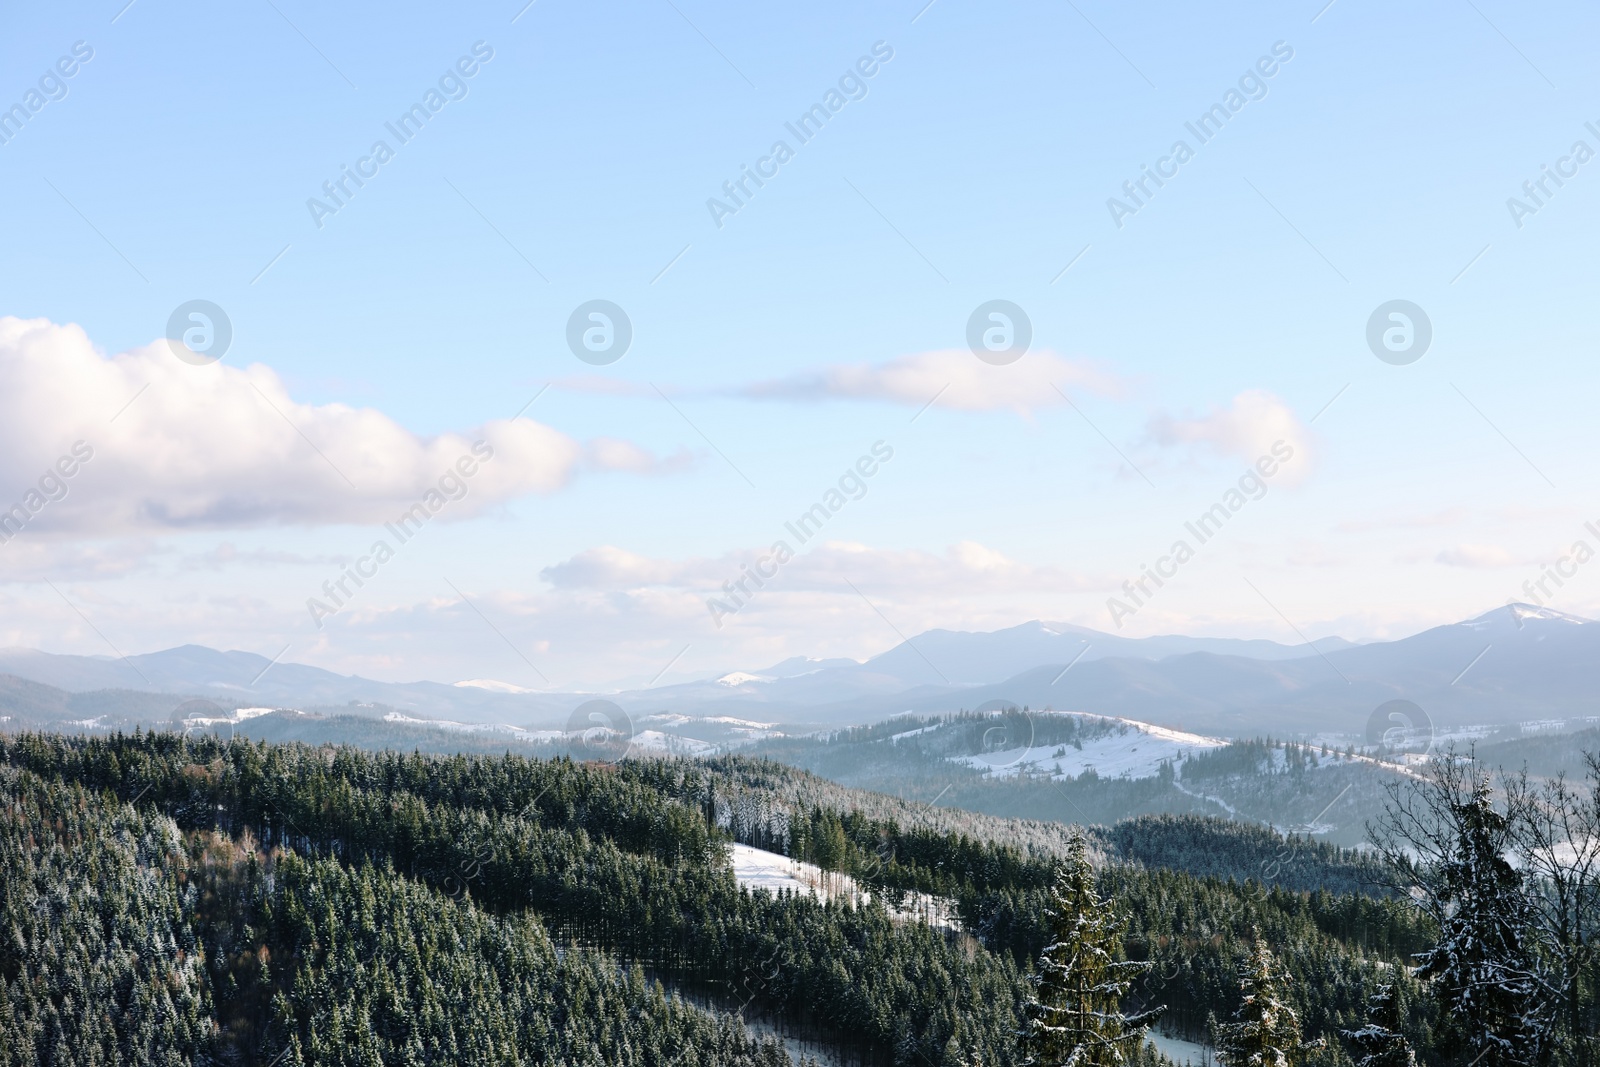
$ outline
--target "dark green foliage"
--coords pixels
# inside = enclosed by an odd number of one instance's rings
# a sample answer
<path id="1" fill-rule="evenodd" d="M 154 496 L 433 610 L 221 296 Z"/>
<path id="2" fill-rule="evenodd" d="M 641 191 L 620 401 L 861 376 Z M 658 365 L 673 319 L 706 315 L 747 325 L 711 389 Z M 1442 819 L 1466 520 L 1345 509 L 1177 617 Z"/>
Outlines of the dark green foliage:
<path id="1" fill-rule="evenodd" d="M 1238 1003 L 1237 968 L 1257 925 L 1273 943 L 1288 946 L 1282 962 L 1294 976 L 1297 1004 L 1310 1033 L 1327 1036 L 1364 1022 L 1365 1001 L 1392 969 L 1432 943 L 1435 928 L 1404 901 L 1371 882 L 1383 869 L 1356 854 L 1213 819 L 1153 817 L 1087 833 L 1108 859 L 1121 858 L 1193 868 L 1227 877 L 1196 877 L 1185 870 L 1145 869 L 1107 863 L 1100 875 L 1100 892 L 1129 913 L 1128 955 L 1157 965 L 1135 985 L 1131 1002 L 1137 1006 L 1161 1004 L 1171 1008 L 1164 1024 L 1189 1037 L 1203 1037 L 1207 1012 L 1230 1013 Z M 721 759 L 710 764 L 718 794 L 730 793 L 743 816 L 733 821 L 740 840 L 816 862 L 809 845 L 821 825 L 837 823 L 850 846 L 836 868 L 888 893 L 913 890 L 953 899 L 964 924 L 993 951 L 1009 955 L 1019 969 L 1030 969 L 1049 940 L 1049 890 L 1059 852 L 1043 843 L 1028 850 L 923 825 L 919 811 L 909 813 L 920 825 L 822 808 L 781 808 L 771 798 L 803 784 L 794 771 L 765 763 Z M 1425 1044 L 1427 1002 L 1411 999 L 1406 1030 Z M 1290 891 L 1281 885 L 1314 885 L 1318 877 L 1371 892 Z M 981 833 L 982 817 L 939 811 L 940 826 L 963 816 Z M 741 792 L 741 784 L 758 784 L 766 793 Z"/>
<path id="2" fill-rule="evenodd" d="M 1294 1067 L 1308 1049 L 1303 1041 L 1300 1020 L 1287 995 L 1288 975 L 1282 971 L 1271 949 L 1256 930 L 1254 947 L 1240 970 L 1241 1004 L 1231 1020 L 1216 1027 L 1216 1046 L 1218 1058 L 1225 1067 Z"/>
<path id="3" fill-rule="evenodd" d="M 1251 881 L 1302 891 L 1324 890 L 1331 893 L 1390 895 L 1385 865 L 1372 857 L 1305 838 L 1285 837 L 1267 828 L 1203 817 L 1163 815 L 1124 820 L 1102 832 L 1102 837 L 1115 848 L 1117 857 L 1152 868 L 1166 868 L 1239 881 Z"/>
<path id="4" fill-rule="evenodd" d="M 1271 744 L 1264 740 L 1236 741 L 1213 751 L 1197 754 L 1184 761 L 1183 776 L 1185 780 L 1197 782 L 1232 775 L 1245 775 L 1257 773 L 1270 765 L 1272 750 Z"/>
<path id="5" fill-rule="evenodd" d="M 1041 954 L 1035 980 L 1036 996 L 1029 1002 L 1025 1046 L 1030 1067 L 1121 1067 L 1131 1062 L 1144 1041 L 1144 1034 L 1163 1009 L 1130 1015 L 1120 1008 L 1134 981 L 1152 968 L 1150 962 L 1124 960 L 1123 934 L 1127 921 L 1112 900 L 1100 897 L 1081 837 L 1075 840 L 1051 887 L 1047 920 L 1052 939 Z"/>
<path id="6" fill-rule="evenodd" d="M 886 1063 L 941 1058 L 949 1042 L 997 1067 L 1010 1063 L 1026 983 L 1010 960 L 950 939 L 924 925 L 893 922 L 882 907 L 855 907 L 740 890 L 721 857 L 720 838 L 699 807 L 673 800 L 674 795 L 705 796 L 705 783 L 692 763 L 646 762 L 612 768 L 514 759 L 432 758 L 220 742 L 154 734 L 87 741 L 26 736 L 0 745 L 3 759 L 166 811 L 186 830 L 256 835 L 265 846 L 377 864 L 510 917 L 530 908 L 560 940 L 573 940 L 648 966 L 687 988 L 710 990 L 805 1026 L 823 1026 L 840 1047 Z"/>
<path id="7" fill-rule="evenodd" d="M 249 833 L 234 840 L 209 831 L 181 835 L 173 819 L 68 785 L 46 783 L 29 773 L 0 768 L 5 805 L 0 823 L 0 906 L 6 934 L 0 962 L 0 1064 L 176 1064 L 222 1062 L 301 1064 L 555 1063 L 660 1067 L 680 1061 L 731 1067 L 787 1067 L 789 1059 L 776 1045 L 751 1039 L 738 1021 L 689 1008 L 593 952 L 571 949 L 559 955 L 531 912 L 499 918 L 383 868 L 258 850 Z"/>
<path id="8" fill-rule="evenodd" d="M 1495 810 L 1487 779 L 1474 780 L 1471 798 L 1454 808 L 1456 838 L 1450 856 L 1438 871 L 1439 898 L 1446 908 L 1438 943 L 1419 955 L 1417 976 L 1432 983 L 1448 1020 L 1460 1020 L 1468 1025 L 1450 1027 L 1472 1059 L 1489 1067 L 1518 1067 L 1539 1062 L 1545 1027 L 1541 1017 L 1548 1013 L 1540 963 L 1524 940 L 1531 917 L 1523 890 L 1526 875 L 1508 862 L 1510 830 L 1507 818 Z"/>
<path id="9" fill-rule="evenodd" d="M 183 845 L 171 820 L 123 806 L 106 806 L 80 788 L 47 788 L 33 776 L 0 767 L 0 1066 L 89 1062 L 188 1063 L 209 1045 L 212 1012 L 209 986 L 197 951 L 195 893 L 186 886 L 177 862 Z"/>
<path id="10" fill-rule="evenodd" d="M 581 765 L 565 760 L 405 755 L 155 734 L 84 740 L 38 735 L 0 740 L 7 790 L 41 789 L 34 774 L 79 806 L 168 828 L 167 859 L 146 865 L 175 885 L 159 912 L 194 945 L 180 950 L 205 961 L 188 1016 L 265 1062 L 285 1048 L 318 1063 L 357 1048 L 388 1062 L 542 1060 L 518 1044 L 538 1019 L 577 987 L 611 991 L 634 1017 L 665 1028 L 673 1007 L 631 976 L 634 965 L 698 1001 L 754 1012 L 817 1038 L 861 1064 L 1014 1067 L 1030 986 L 1026 974 L 1050 940 L 1046 901 L 1067 828 L 916 808 L 858 793 L 868 812 L 836 802 L 835 787 L 773 764 L 734 758 Z M 1241 1003 L 1236 974 L 1254 924 L 1282 951 L 1295 1011 L 1313 1037 L 1361 1026 L 1367 999 L 1386 981 L 1406 985 L 1404 1031 L 1430 1065 L 1429 1008 L 1399 964 L 1431 943 L 1433 929 L 1403 903 L 1377 895 L 1286 889 L 1315 870 L 1357 883 L 1358 860 L 1278 837 L 1279 886 L 1258 883 L 1267 842 L 1254 833 L 1195 822 L 1220 878 L 1106 862 L 1126 852 L 1149 860 L 1180 853 L 1185 823 L 1154 822 L 1147 833 L 1091 832 L 1097 892 L 1129 917 L 1117 958 L 1154 964 L 1127 992 L 1130 1012 L 1166 1003 L 1175 1029 L 1195 1037 L 1209 1012 L 1228 1017 Z M 730 831 L 737 840 L 816 861 L 873 889 L 873 901 L 852 904 L 740 890 L 722 854 Z M 735 1045 L 726 1023 L 682 1014 L 684 1065 L 765 1062 L 759 1045 Z M 565 1062 L 660 1064 L 619 1025 Z M 913 891 L 951 900 L 962 933 L 895 917 L 887 907 Z M 418 984 L 411 955 L 438 970 L 437 997 Z M 549 972 L 544 931 L 554 943 L 581 946 Z M 152 958 L 171 971 L 179 949 L 164 946 Z M 470 1033 L 461 1021 L 479 1011 L 488 1022 Z M 464 969 L 488 953 L 493 965 Z"/>
<path id="11" fill-rule="evenodd" d="M 1359 1029 L 1344 1031 L 1342 1035 L 1359 1055 L 1357 1067 L 1415 1067 L 1415 1054 L 1401 1030 L 1405 1013 L 1400 992 L 1392 985 L 1385 985 L 1378 990 L 1369 1001 L 1367 1023 Z"/>

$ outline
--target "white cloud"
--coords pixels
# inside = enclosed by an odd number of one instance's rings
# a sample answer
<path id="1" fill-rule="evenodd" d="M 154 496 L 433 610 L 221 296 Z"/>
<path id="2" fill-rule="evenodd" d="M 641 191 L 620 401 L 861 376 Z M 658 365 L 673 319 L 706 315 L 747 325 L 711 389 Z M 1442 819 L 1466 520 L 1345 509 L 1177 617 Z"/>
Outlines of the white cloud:
<path id="1" fill-rule="evenodd" d="M 1421 529 L 1457 525 L 1471 517 L 1472 513 L 1467 508 L 1451 508 L 1425 514 L 1399 515 L 1374 519 L 1346 520 L 1338 523 L 1336 529 L 1342 532 L 1354 533 L 1395 529 Z"/>
<path id="2" fill-rule="evenodd" d="M 623 471 L 648 475 L 664 474 L 687 468 L 695 461 L 688 449 L 681 449 L 673 455 L 663 459 L 631 442 L 611 437 L 597 437 L 588 442 L 584 451 L 585 465 L 598 470 Z"/>
<path id="3" fill-rule="evenodd" d="M 0 548 L 0 583 L 10 582 L 77 581 L 117 579 L 152 567 L 163 550 L 153 541 L 145 539 L 92 543 L 66 543 L 53 540 L 23 537 L 13 539 Z"/>
<path id="4" fill-rule="evenodd" d="M 27 528 L 99 535 L 151 529 L 237 528 L 286 524 L 373 523 L 390 519 L 440 483 L 480 439 L 493 449 L 493 460 L 479 465 L 464 498 L 452 502 L 445 514 L 459 519 L 515 497 L 560 489 L 580 467 L 654 472 L 664 466 L 638 446 L 605 438 L 585 446 L 555 429 L 526 419 L 493 421 L 474 430 L 424 437 L 412 433 L 381 412 L 338 404 L 313 405 L 296 402 L 272 368 L 258 364 L 241 369 L 221 363 L 198 367 L 176 359 L 164 341 L 108 358 L 96 351 L 81 327 L 0 317 L 0 494 L 0 510 L 12 506 L 79 440 L 94 454 L 68 482 L 66 496 L 38 507 Z"/>
<path id="5" fill-rule="evenodd" d="M 1439 552 L 1436 557 L 1437 562 L 1452 566 L 1472 568 L 1500 568 L 1514 566 L 1524 562 L 1502 546 L 1481 544 L 1460 544 Z"/>
<path id="6" fill-rule="evenodd" d="M 960 542 L 941 555 L 918 550 L 875 549 L 859 543 L 832 541 L 804 550 L 783 567 L 767 592 L 833 592 L 853 599 L 856 595 L 845 580 L 870 583 L 874 589 L 919 598 L 945 598 L 958 595 L 1023 591 L 1066 592 L 1106 587 L 1108 579 L 1095 580 L 1062 569 L 1021 563 L 976 542 Z M 682 560 L 651 559 L 614 546 L 603 546 L 585 551 L 541 571 L 541 577 L 555 589 L 624 592 L 653 588 L 677 589 L 694 596 L 719 595 L 723 581 L 740 578 L 744 566 L 767 554 L 763 551 L 736 551 L 719 557 Z"/>
<path id="7" fill-rule="evenodd" d="M 343 567 L 352 561 L 350 556 L 323 554 L 312 555 L 264 548 L 240 549 L 231 541 L 223 541 L 210 551 L 187 554 L 178 565 L 185 570 L 219 570 L 240 566 L 264 567 L 293 566 Z"/>
<path id="8" fill-rule="evenodd" d="M 722 583 L 740 578 L 766 550 L 738 550 L 713 557 L 653 558 L 614 546 L 590 548 L 540 571 L 546 589 L 521 589 L 492 582 L 461 586 L 474 605 L 468 608 L 447 586 L 431 598 L 372 599 L 339 614 L 317 638 L 340 670 L 391 671 L 376 663 L 344 659 L 357 647 L 377 656 L 408 648 L 410 678 L 423 663 L 461 641 L 479 642 L 473 673 L 543 688 L 545 684 L 504 644 L 501 635 L 528 654 L 553 685 L 645 684 L 691 645 L 672 675 L 759 668 L 794 654 L 866 658 L 901 640 L 874 610 L 880 610 L 907 634 L 938 626 L 987 630 L 1059 613 L 1068 595 L 1110 587 L 1111 580 L 1015 560 L 991 548 L 968 541 L 939 552 L 874 548 L 851 542 L 811 543 L 719 630 L 714 624 L 706 599 L 725 596 Z M 538 641 L 549 641 L 548 656 L 533 654 Z M 872 599 L 864 604 L 850 582 Z M 477 611 L 494 621 L 492 632 Z"/>
<path id="9" fill-rule="evenodd" d="M 585 550 L 567 560 L 543 569 L 539 576 L 556 589 L 629 589 L 655 585 L 682 584 L 690 580 L 697 564 L 651 559 L 610 545 Z M 702 579 L 709 574 L 708 561 L 698 561 Z"/>
<path id="10" fill-rule="evenodd" d="M 1014 364 L 1003 366 L 988 365 L 966 351 L 946 350 L 904 356 L 879 364 L 833 364 L 814 371 L 748 386 L 740 394 L 751 398 L 806 401 L 840 398 L 884 401 L 920 407 L 938 397 L 935 406 L 964 411 L 1016 410 L 1024 412 L 1067 403 L 1058 389 L 1083 388 L 1105 395 L 1117 395 L 1121 388 L 1117 377 L 1085 361 L 1068 360 L 1048 352 L 1030 353 Z"/>
<path id="11" fill-rule="evenodd" d="M 1148 439 L 1163 447 L 1198 446 L 1251 465 L 1264 456 L 1272 456 L 1275 443 L 1282 442 L 1293 449 L 1293 458 L 1283 463 L 1279 472 L 1273 479 L 1273 485 L 1294 485 L 1304 481 L 1313 466 L 1312 432 L 1293 410 L 1279 398 L 1264 390 L 1247 390 L 1236 395 L 1227 408 L 1214 408 L 1208 415 L 1192 418 L 1177 418 L 1164 414 L 1151 420 L 1148 429 Z"/>

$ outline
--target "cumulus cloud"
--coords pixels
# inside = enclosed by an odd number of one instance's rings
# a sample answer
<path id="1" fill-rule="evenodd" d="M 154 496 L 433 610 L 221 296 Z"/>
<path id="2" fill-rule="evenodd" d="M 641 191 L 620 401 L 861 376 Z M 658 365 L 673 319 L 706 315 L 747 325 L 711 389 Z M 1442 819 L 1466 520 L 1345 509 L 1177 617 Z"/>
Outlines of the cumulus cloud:
<path id="1" fill-rule="evenodd" d="M 197 367 L 177 359 L 164 341 L 108 358 L 96 350 L 82 328 L 43 321 L 0 317 L 0 482 L 18 499 L 80 440 L 93 454 L 66 483 L 66 495 L 36 508 L 28 528 L 110 535 L 129 531 L 385 521 L 418 501 L 482 441 L 493 450 L 493 461 L 482 462 L 446 514 L 459 519 L 521 495 L 557 491 L 581 468 L 659 471 L 663 465 L 638 446 L 604 439 L 586 445 L 531 419 L 495 420 L 473 430 L 426 437 L 412 433 L 379 411 L 335 404 L 315 405 L 296 402 L 272 368 L 258 364 L 241 369 L 221 363 Z M 0 497 L 0 510 L 15 501 Z"/>
<path id="2" fill-rule="evenodd" d="M 964 411 L 1030 410 L 1066 404 L 1060 390 L 1078 386 L 1105 395 L 1119 395 L 1122 385 L 1114 375 L 1087 362 L 1069 360 L 1048 352 L 1031 353 L 1012 365 L 996 366 L 984 363 L 967 351 L 949 350 L 908 355 L 879 364 L 835 364 L 810 372 L 748 386 L 739 394 L 756 399 L 814 401 L 834 398 L 883 401 L 921 407 L 937 397 L 936 406 Z"/>
<path id="3" fill-rule="evenodd" d="M 1163 447 L 1198 447 L 1252 465 L 1261 457 L 1273 455 L 1273 446 L 1281 440 L 1295 451 L 1292 459 L 1285 462 L 1273 480 L 1274 485 L 1297 485 L 1309 475 L 1313 457 L 1311 430 L 1288 405 L 1271 393 L 1261 390 L 1247 390 L 1235 396 L 1228 407 L 1215 409 L 1203 416 L 1185 419 L 1161 414 L 1150 421 L 1147 432 L 1150 441 Z"/>

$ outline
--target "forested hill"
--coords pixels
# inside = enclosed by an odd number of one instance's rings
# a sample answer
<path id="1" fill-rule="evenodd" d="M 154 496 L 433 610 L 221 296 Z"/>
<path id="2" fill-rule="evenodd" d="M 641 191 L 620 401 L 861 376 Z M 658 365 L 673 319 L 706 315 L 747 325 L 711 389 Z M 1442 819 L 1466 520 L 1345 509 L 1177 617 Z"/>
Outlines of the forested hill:
<path id="1" fill-rule="evenodd" d="M 1065 856 L 1074 826 L 1055 821 L 998 817 L 951 806 L 914 801 L 847 786 L 771 759 L 730 756 L 703 760 L 706 777 L 714 784 L 719 800 L 717 822 L 740 842 L 789 853 L 785 829 L 791 819 L 817 808 L 851 813 L 852 838 L 868 853 L 885 833 L 877 828 L 891 823 L 898 832 L 967 836 L 979 842 L 1019 848 L 1031 856 L 1044 858 Z M 1317 842 L 1306 836 L 1283 835 L 1261 826 L 1196 815 L 1149 815 L 1084 828 L 1101 859 L 1305 891 L 1387 894 L 1384 867 L 1369 854 Z"/>
<path id="2" fill-rule="evenodd" d="M 500 757 L 434 757 L 155 734 L 91 739 L 36 734 L 0 740 L 0 1062 L 489 1063 L 779 1065 L 782 1051 L 749 1037 L 737 1020 L 692 1008 L 644 981 L 636 966 L 699 1002 L 771 1020 L 824 1041 L 844 1059 L 870 1065 L 1014 1065 L 1031 967 L 1045 943 L 1044 895 L 1054 869 L 1049 847 L 1006 843 L 995 819 L 972 833 L 834 805 L 819 783 L 811 800 L 791 792 L 793 771 L 748 761 L 639 760 L 610 765 Z M 1236 973 L 1254 927 L 1281 952 L 1308 1036 L 1330 1037 L 1326 1063 L 1341 1062 L 1336 1032 L 1363 1022 L 1363 1005 L 1381 982 L 1398 979 L 1408 1003 L 1404 1025 L 1428 1060 L 1427 1007 L 1399 966 L 1430 934 L 1405 902 L 1352 893 L 1304 892 L 1109 862 L 1101 883 L 1130 917 L 1125 952 L 1155 962 L 1133 998 L 1171 1006 L 1170 1023 L 1191 1036 L 1241 1003 Z M 876 892 L 853 902 L 741 889 L 728 864 L 725 845 L 735 832 L 857 878 Z M 899 917 L 887 907 L 911 890 L 950 900 L 957 931 Z M 1157 859 L 1170 826 L 1126 833 Z M 1130 853 L 1114 836 L 1101 838 L 1111 861 Z"/>
<path id="3" fill-rule="evenodd" d="M 0 1064 L 369 1063 L 668 1063 L 685 1056 L 716 1067 L 790 1067 L 781 1045 L 753 1039 L 736 1019 L 699 1012 L 663 995 L 602 952 L 557 950 L 540 919 L 528 912 L 496 915 L 372 863 L 348 864 L 259 847 L 250 833 L 184 832 L 156 807 L 109 803 L 85 787 L 1 771 L 6 805 L 0 826 L 5 942 L 0 948 Z"/>

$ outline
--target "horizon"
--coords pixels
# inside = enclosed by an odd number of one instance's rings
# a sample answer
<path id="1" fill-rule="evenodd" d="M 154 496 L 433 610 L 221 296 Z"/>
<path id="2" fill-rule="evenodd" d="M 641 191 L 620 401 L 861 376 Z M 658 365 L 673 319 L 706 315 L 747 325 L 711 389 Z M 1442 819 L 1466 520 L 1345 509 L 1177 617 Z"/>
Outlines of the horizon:
<path id="1" fill-rule="evenodd" d="M 1069 625 L 1056 620 L 1032 619 L 996 630 L 980 631 L 938 628 L 922 631 L 904 641 L 896 641 L 862 659 L 794 655 L 761 667 L 714 668 L 664 683 L 658 679 L 642 687 L 623 678 L 595 688 L 573 687 L 563 690 L 522 686 L 491 677 L 448 680 L 424 677 L 369 678 L 355 673 L 344 676 L 394 684 L 433 683 L 457 687 L 474 687 L 490 692 L 537 695 L 625 693 L 707 681 L 717 681 L 739 674 L 748 674 L 754 679 L 762 677 L 762 672 L 799 659 L 809 664 L 841 661 L 859 667 L 902 647 L 914 647 L 917 638 L 936 633 L 970 636 L 996 635 L 1035 624 L 1053 634 L 1061 634 L 1051 626 Z M 26 646 L 0 646 L 0 652 L 33 652 L 51 656 L 78 656 L 106 662 L 117 662 L 137 657 L 149 657 L 193 648 L 222 655 L 247 655 L 274 667 L 282 665 L 316 666 L 283 659 L 273 660 L 247 649 L 222 649 L 191 642 L 142 652 L 122 654 L 61 652 Z M 1442 626 L 1448 627 L 1486 620 L 1503 610 L 1526 609 L 1546 618 L 1555 617 L 1589 624 L 1597 620 L 1514 601 Z M 1306 643 L 1270 642 L 1286 649 L 1306 649 L 1304 659 L 1322 654 L 1315 646 L 1319 641 L 1338 640 L 1352 648 L 1403 641 L 1440 627 L 1430 627 L 1393 638 L 1353 642 L 1338 635 L 1329 635 Z M 1134 640 L 1171 638 L 1194 639 L 1195 635 L 1165 632 Z M 1207 635 L 1200 639 L 1244 642 L 1264 639 Z M 1107 633 L 1087 627 L 1076 628 L 1103 635 Z M 1116 654 L 1097 658 L 1117 660 Z M 1070 714 L 1099 714 L 1088 710 Z M 1186 655 L 1195 653 L 1172 653 L 1168 655 Z"/>

